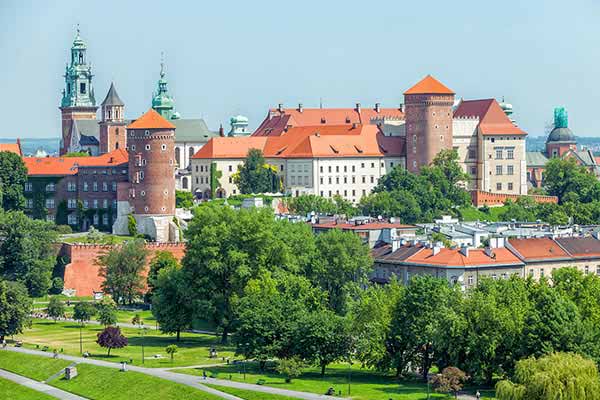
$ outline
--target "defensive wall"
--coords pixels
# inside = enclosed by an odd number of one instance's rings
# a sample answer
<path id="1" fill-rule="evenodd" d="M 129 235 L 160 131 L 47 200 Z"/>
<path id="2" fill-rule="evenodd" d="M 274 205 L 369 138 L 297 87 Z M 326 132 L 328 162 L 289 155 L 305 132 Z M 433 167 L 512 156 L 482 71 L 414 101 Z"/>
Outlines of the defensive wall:
<path id="1" fill-rule="evenodd" d="M 480 207 L 485 205 L 490 206 L 501 206 L 508 200 L 515 202 L 521 195 L 494 193 L 479 190 L 471 191 L 472 203 L 475 207 Z M 524 196 L 532 199 L 537 203 L 558 203 L 558 198 L 555 196 L 531 195 Z"/>

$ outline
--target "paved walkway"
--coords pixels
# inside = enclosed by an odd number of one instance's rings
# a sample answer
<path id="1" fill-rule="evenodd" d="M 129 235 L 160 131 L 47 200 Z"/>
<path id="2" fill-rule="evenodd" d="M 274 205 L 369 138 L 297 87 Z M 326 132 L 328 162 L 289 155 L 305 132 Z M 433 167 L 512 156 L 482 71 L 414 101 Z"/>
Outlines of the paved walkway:
<path id="1" fill-rule="evenodd" d="M 67 400 L 87 400 L 86 398 L 73 394 L 34 380 L 0 369 L 0 377 L 5 379 L 10 380 L 18 384 L 46 394 L 53 397 L 60 399 Z"/>
<path id="2" fill-rule="evenodd" d="M 331 396 L 320 395 L 311 393 L 276 388 L 265 386 L 211 378 L 204 379 L 201 377 L 190 375 L 171 372 L 166 370 L 127 365 L 127 369 L 193 387 L 229 400 L 243 400 L 238 397 L 221 392 L 203 385 L 200 383 L 205 383 L 259 392 L 274 394 L 306 400 L 332 400 Z M 87 358 L 64 355 L 60 355 L 59 358 L 75 362 L 89 364 L 111 368 L 121 368 L 120 363 L 115 363 Z M 23 348 L 8 347 L 4 350 L 42 356 L 50 358 L 53 354 L 45 352 Z"/>

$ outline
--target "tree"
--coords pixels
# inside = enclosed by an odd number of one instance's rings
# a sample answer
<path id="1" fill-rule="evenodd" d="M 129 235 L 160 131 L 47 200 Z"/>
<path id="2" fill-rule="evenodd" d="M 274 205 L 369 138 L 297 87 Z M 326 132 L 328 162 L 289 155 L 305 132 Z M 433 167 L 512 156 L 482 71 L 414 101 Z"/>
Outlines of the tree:
<path id="1" fill-rule="evenodd" d="M 306 215 L 312 212 L 323 214 L 332 214 L 336 212 L 336 206 L 331 199 L 312 194 L 307 194 L 289 198 L 288 205 L 291 211 L 297 214 Z"/>
<path id="2" fill-rule="evenodd" d="M 447 367 L 442 370 L 441 374 L 436 374 L 430 381 L 435 391 L 445 393 L 450 393 L 454 394 L 455 398 L 458 398 L 458 394 L 462 388 L 468 377 L 465 372 L 455 367 Z"/>
<path id="3" fill-rule="evenodd" d="M 176 193 L 176 207 L 179 208 L 183 208 L 188 209 L 192 208 L 194 204 L 193 202 L 194 198 L 192 193 L 188 191 L 183 191 L 177 190 Z"/>
<path id="4" fill-rule="evenodd" d="M 92 303 L 81 301 L 76 303 L 74 307 L 73 319 L 79 321 L 83 325 L 92 318 L 96 314 L 96 310 Z"/>
<path id="5" fill-rule="evenodd" d="M 167 251 L 157 251 L 154 256 L 150 263 L 149 270 L 147 278 L 147 282 L 148 290 L 146 293 L 147 298 L 151 301 L 155 286 L 156 286 L 159 272 L 163 269 L 167 267 L 178 267 L 179 263 L 172 253 Z"/>
<path id="6" fill-rule="evenodd" d="M 573 400 L 600 400 L 600 377 L 596 366 L 594 362 L 579 355 L 568 353 L 554 353 L 540 358 L 530 358 L 519 361 L 512 381 L 506 380 L 498 382 L 496 386 L 496 395 L 499 400 L 543 400 L 550 399 Z"/>
<path id="7" fill-rule="evenodd" d="M 517 199 L 516 203 L 509 200 L 504 204 L 505 211 L 501 215 L 501 219 L 507 221 L 513 220 L 520 221 L 534 221 L 537 219 L 536 202 L 531 198 L 526 196 L 522 196 Z"/>
<path id="8" fill-rule="evenodd" d="M 41 296 L 46 294 L 51 284 L 51 278 L 56 259 L 53 246 L 57 236 L 52 223 L 44 221 L 31 219 L 21 212 L 0 212 L 0 261 L 0 275 L 6 279 L 23 282 L 32 296 Z"/>
<path id="9" fill-rule="evenodd" d="M 108 326 L 101 332 L 97 334 L 97 338 L 96 343 L 100 346 L 108 349 L 107 356 L 110 356 L 110 353 L 113 348 L 122 348 L 128 346 L 128 340 L 121 332 L 119 327 Z"/>
<path id="10" fill-rule="evenodd" d="M 112 298 L 108 296 L 104 296 L 102 300 L 96 305 L 98 316 L 98 321 L 106 327 L 110 325 L 116 324 L 117 320 L 117 308 L 116 304 Z"/>
<path id="11" fill-rule="evenodd" d="M 421 220 L 421 210 L 417 200 L 414 194 L 406 190 L 393 190 L 373 193 L 367 196 L 363 196 L 360 201 L 359 205 L 364 215 L 377 216 L 381 216 L 385 218 L 398 217 L 403 223 L 413 223 Z"/>
<path id="12" fill-rule="evenodd" d="M 135 298 L 142 294 L 144 287 L 143 277 L 141 273 L 144 269 L 146 265 L 146 260 L 148 252 L 145 247 L 145 241 L 140 239 L 127 241 L 120 245 L 99 256 L 97 262 L 100 267 L 99 275 L 103 278 L 102 289 L 118 302 L 127 303 L 132 304 Z"/>
<path id="13" fill-rule="evenodd" d="M 27 168 L 19 155 L 11 152 L 2 151 L 0 154 L 0 190 L 2 203 L 2 207 L 5 211 L 12 210 L 21 210 L 25 207 L 24 186 L 27 179 Z"/>
<path id="14" fill-rule="evenodd" d="M 600 181 L 583 166 L 578 165 L 574 157 L 569 157 L 565 158 L 553 158 L 546 164 L 544 176 L 544 186 L 549 195 L 557 196 L 561 204 L 568 201 L 586 203 L 596 200 L 600 200 Z"/>
<path id="15" fill-rule="evenodd" d="M 329 308 L 342 316 L 346 310 L 346 305 L 350 294 L 358 291 L 361 285 L 366 284 L 368 280 L 368 275 L 371 270 L 373 263 L 368 246 L 362 243 L 361 239 L 352 232 L 346 232 L 336 229 L 332 229 L 325 233 L 318 235 L 316 239 L 317 255 L 308 274 L 309 278 L 316 285 L 328 293 Z"/>
<path id="16" fill-rule="evenodd" d="M 357 208 L 348 200 L 337 194 L 333 196 L 333 200 L 335 207 L 335 212 L 340 215 L 344 215 L 349 218 L 357 214 Z"/>
<path id="17" fill-rule="evenodd" d="M 236 329 L 239 300 L 249 280 L 256 277 L 260 270 L 298 270 L 298 261 L 292 253 L 291 248 L 301 248 L 301 244 L 286 243 L 278 233 L 286 229 L 286 225 L 276 223 L 272 211 L 265 208 L 257 208 L 237 210 L 212 204 L 194 209 L 195 214 L 188 228 L 188 239 L 185 255 L 182 262 L 189 302 L 198 318 L 209 318 L 221 331 L 223 344 L 227 341 L 228 334 Z"/>
<path id="18" fill-rule="evenodd" d="M 175 333 L 177 342 L 180 342 L 180 334 L 182 330 L 190 328 L 193 316 L 193 311 L 190 305 L 189 300 L 186 278 L 177 263 L 176 264 L 167 266 L 159 271 L 152 297 L 152 312 L 159 324 L 162 332 L 170 334 Z"/>
<path id="19" fill-rule="evenodd" d="M 51 296 L 47 308 L 47 313 L 50 318 L 54 319 L 55 323 L 59 318 L 65 317 L 65 306 L 63 302 L 56 296 Z"/>
<path id="20" fill-rule="evenodd" d="M 250 149 L 243 164 L 238 167 L 238 172 L 234 176 L 234 181 L 242 194 L 276 192 L 280 190 L 280 181 L 275 169 L 266 163 L 262 151 L 257 149 Z"/>
<path id="21" fill-rule="evenodd" d="M 4 340 L 5 336 L 18 334 L 22 332 L 24 328 L 30 324 L 30 315 L 32 307 L 32 300 L 28 296 L 26 288 L 21 283 L 6 281 L 0 279 L 0 342 Z"/>
<path id="22" fill-rule="evenodd" d="M 347 319 L 336 314 L 328 310 L 324 310 L 304 314 L 297 322 L 296 327 L 293 334 L 294 352 L 297 356 L 309 363 L 315 364 L 319 366 L 321 370 L 321 376 L 325 376 L 325 369 L 330 363 L 344 359 L 349 359 L 351 350 L 352 340 Z"/>
<path id="23" fill-rule="evenodd" d="M 276 368 L 276 371 L 280 374 L 285 376 L 285 383 L 291 383 L 294 378 L 301 376 L 303 372 L 304 364 L 298 357 L 294 357 L 292 358 L 284 359 L 280 359 Z"/>
<path id="24" fill-rule="evenodd" d="M 173 344 L 169 345 L 165 348 L 166 353 L 170 355 L 171 361 L 172 362 L 173 362 L 174 354 L 177 353 L 178 349 L 177 345 Z"/>

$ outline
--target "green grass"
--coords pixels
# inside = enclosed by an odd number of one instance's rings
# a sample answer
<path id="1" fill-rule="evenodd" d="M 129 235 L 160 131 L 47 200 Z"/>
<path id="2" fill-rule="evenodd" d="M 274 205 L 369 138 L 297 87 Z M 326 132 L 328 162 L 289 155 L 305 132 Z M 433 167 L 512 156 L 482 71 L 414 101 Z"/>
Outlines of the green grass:
<path id="1" fill-rule="evenodd" d="M 293 380 L 289 383 L 285 383 L 285 379 L 274 371 L 259 372 L 256 363 L 247 363 L 246 378 L 244 382 L 243 364 L 214 367 L 207 367 L 208 375 L 222 379 L 256 384 L 259 379 L 264 379 L 264 385 L 285 389 L 323 394 L 332 386 L 337 394 L 340 390 L 343 397 L 348 397 L 348 364 L 333 364 L 327 369 L 325 377 L 321 377 L 318 368 L 307 368 L 302 376 Z M 351 374 L 350 397 L 357 400 L 387 400 L 391 398 L 395 400 L 427 400 L 427 385 L 420 381 L 398 380 L 391 375 L 361 368 L 357 365 L 353 365 Z M 172 371 L 182 373 L 202 376 L 202 369 L 181 369 Z M 448 395 L 431 392 L 431 399 L 451 399 Z M 493 396 L 493 392 L 488 392 L 489 398 Z"/>
<path id="2" fill-rule="evenodd" d="M 58 295 L 46 295 L 39 297 L 34 297 L 33 299 L 34 305 L 37 304 L 41 304 L 43 305 L 48 303 L 50 297 L 56 297 L 64 301 L 70 300 L 71 302 L 88 301 L 93 299 L 93 297 L 91 296 L 71 297 L 60 294 Z"/>
<path id="3" fill-rule="evenodd" d="M 57 400 L 53 397 L 29 388 L 18 384 L 12 381 L 0 378 L 0 399 L 25 400 Z"/>
<path id="4" fill-rule="evenodd" d="M 10 352 L 11 351 L 2 351 L 0 354 L 0 368 L 39 381 L 43 381 L 67 366 L 71 364 L 71 362 L 65 360 L 48 358 L 26 354 Z"/>
<path id="5" fill-rule="evenodd" d="M 59 379 L 52 381 L 51 385 L 61 389 L 90 399 L 103 400 L 129 400 L 133 399 L 156 400 L 177 400 L 181 399 L 192 400 L 216 400 L 221 398 L 191 387 L 132 371 L 122 372 L 117 369 L 102 367 L 86 364 L 77 365 L 78 376 L 72 380 Z"/>
<path id="6" fill-rule="evenodd" d="M 109 234 L 102 234 L 100 241 L 90 241 L 86 235 L 77 236 L 73 237 L 61 237 L 60 241 L 74 244 L 78 243 L 87 244 L 119 244 L 129 240 L 135 239 L 131 236 L 125 236 Z"/>
<path id="7" fill-rule="evenodd" d="M 210 387 L 225 393 L 231 394 L 245 400 L 291 400 L 296 398 L 254 391 L 240 389 L 228 387 L 209 384 L 204 385 Z"/>
<path id="8" fill-rule="evenodd" d="M 461 208 L 459 211 L 461 215 L 461 219 L 464 221 L 483 221 L 485 220 L 493 222 L 502 221 L 501 214 L 505 212 L 505 206 L 493 207 L 489 207 L 489 212 L 484 212 L 480 209 L 470 206 L 471 207 Z"/>
<path id="9" fill-rule="evenodd" d="M 174 335 L 166 335 L 154 330 L 147 330 L 142 338 L 140 329 L 131 328 L 120 328 L 129 341 L 129 345 L 122 349 L 112 349 L 110 358 L 107 355 L 107 351 L 95 343 L 98 333 L 103 330 L 103 326 L 88 324 L 82 330 L 83 351 L 91 352 L 93 358 L 116 362 L 133 360 L 133 364 L 141 366 L 142 341 L 144 345 L 145 359 L 144 367 L 161 367 L 165 368 L 181 366 L 211 364 L 223 362 L 221 358 L 209 359 L 209 349 L 215 346 L 220 357 L 233 357 L 234 348 L 229 346 L 221 346 L 217 337 L 210 335 L 187 333 L 181 333 L 181 342 L 177 343 Z M 56 322 L 41 320 L 34 320 L 32 326 L 19 335 L 15 336 L 15 340 L 22 340 L 26 348 L 40 349 L 44 346 L 48 346 L 50 352 L 54 349 L 63 350 L 65 354 L 80 356 L 79 338 L 80 333 L 79 324 L 71 322 Z M 170 344 L 176 344 L 179 348 L 172 363 L 165 351 L 166 346 Z M 151 358 L 154 354 L 159 354 L 166 358 L 160 359 Z"/>

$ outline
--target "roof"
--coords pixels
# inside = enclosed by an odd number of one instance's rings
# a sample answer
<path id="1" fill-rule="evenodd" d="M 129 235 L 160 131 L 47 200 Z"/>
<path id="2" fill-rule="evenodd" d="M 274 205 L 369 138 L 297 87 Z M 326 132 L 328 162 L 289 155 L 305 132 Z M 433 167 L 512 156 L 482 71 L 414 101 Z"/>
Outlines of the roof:
<path id="1" fill-rule="evenodd" d="M 454 118 L 479 118 L 479 130 L 482 135 L 496 135 L 500 134 L 519 135 L 526 135 L 526 133 L 514 124 L 508 117 L 495 99 L 483 99 L 479 100 L 467 100 L 461 101 L 454 113 Z"/>
<path id="2" fill-rule="evenodd" d="M 541 152 L 526 152 L 526 162 L 527 166 L 545 166 L 548 161 L 548 158 Z"/>
<path id="3" fill-rule="evenodd" d="M 557 127 L 552 130 L 548 136 L 546 143 L 559 142 L 573 143 L 576 142 L 575 136 L 571 130 L 567 127 Z"/>
<path id="4" fill-rule="evenodd" d="M 333 229 L 335 228 L 345 230 L 376 230 L 392 228 L 401 229 L 416 229 L 417 227 L 413 225 L 408 225 L 399 223 L 381 222 L 373 222 L 362 224 L 354 224 L 346 222 L 342 223 L 330 222 L 332 223 L 314 224 L 312 226 L 313 228 L 322 229 Z"/>
<path id="5" fill-rule="evenodd" d="M 421 94 L 445 94 L 454 95 L 455 93 L 432 76 L 428 74 L 427 76 L 410 88 L 404 92 L 404 95 Z"/>
<path id="6" fill-rule="evenodd" d="M 102 106 L 112 105 L 113 106 L 124 106 L 123 102 L 118 95 L 118 94 L 115 88 L 114 83 L 111 82 L 111 85 L 107 94 L 106 97 L 102 103 Z"/>
<path id="7" fill-rule="evenodd" d="M 0 152 L 9 152 L 14 153 L 20 156 L 22 156 L 22 152 L 19 140 L 15 143 L 0 143 Z"/>
<path id="8" fill-rule="evenodd" d="M 359 112 L 356 108 L 303 108 L 301 112 L 298 108 L 270 109 L 266 118 L 251 136 L 278 136 L 282 134 L 290 127 L 316 126 L 339 125 L 368 124 L 385 119 L 399 119 L 404 120 L 404 113 L 398 108 L 379 108 L 379 112 L 374 108 L 367 108 L 361 107 Z"/>
<path id="9" fill-rule="evenodd" d="M 77 173 L 79 167 L 88 167 L 117 166 L 128 162 L 128 153 L 123 149 L 118 149 L 111 152 L 98 156 L 80 157 L 46 157 L 42 158 L 30 157 L 24 157 L 23 160 L 28 171 L 28 176 L 60 176 L 73 175 Z"/>
<path id="10" fill-rule="evenodd" d="M 600 241 L 593 237 L 572 237 L 568 238 L 559 238 L 555 239 L 560 246 L 574 257 L 578 258 L 595 257 L 600 256 Z"/>
<path id="11" fill-rule="evenodd" d="M 99 137 L 99 122 L 95 119 L 74 119 L 73 122 L 73 129 L 77 130 L 80 135 Z"/>
<path id="12" fill-rule="evenodd" d="M 552 239 L 548 237 L 542 238 L 534 238 L 512 239 L 508 240 L 509 245 L 517 252 L 517 256 L 526 261 L 562 259 L 570 258 L 570 255 L 557 243 Z"/>
<path id="13" fill-rule="evenodd" d="M 421 251 L 416 253 L 404 261 L 408 263 L 434 266 L 457 267 L 484 266 L 513 265 L 521 265 L 523 264 L 519 258 L 506 248 L 497 248 L 491 249 L 491 258 L 484 249 L 470 249 L 467 256 L 461 253 L 461 249 L 455 249 L 441 248 L 435 256 L 432 248 L 425 248 Z"/>
<path id="14" fill-rule="evenodd" d="M 196 159 L 242 158 L 246 156 L 249 149 L 254 148 L 261 150 L 266 158 L 310 158 L 317 157 L 321 158 L 340 157 L 362 157 L 403 156 L 405 146 L 405 138 L 386 136 L 374 125 L 325 125 L 290 128 L 279 136 L 220 137 L 214 137 L 192 157 Z"/>
<path id="15" fill-rule="evenodd" d="M 97 146 L 100 144 L 99 143 L 98 139 L 94 136 L 90 136 L 81 134 L 79 143 L 80 145 L 95 146 L 93 145 Z"/>
<path id="16" fill-rule="evenodd" d="M 380 244 L 372 249 L 371 254 L 373 258 L 376 262 L 402 262 L 423 249 L 423 246 L 419 244 L 417 245 L 404 245 L 399 247 L 396 251 L 392 252 L 392 246 L 389 244 Z"/>
<path id="17" fill-rule="evenodd" d="M 212 137 L 218 136 L 218 132 L 214 132 L 209 130 L 206 123 L 203 119 L 174 119 L 169 121 L 170 122 L 175 125 L 176 130 L 175 137 L 175 142 L 182 142 L 205 143 Z"/>
<path id="18" fill-rule="evenodd" d="M 135 120 L 126 127 L 129 129 L 175 129 L 175 125 L 174 125 L 163 117 L 157 112 L 151 108 L 146 113 L 139 118 Z"/>

